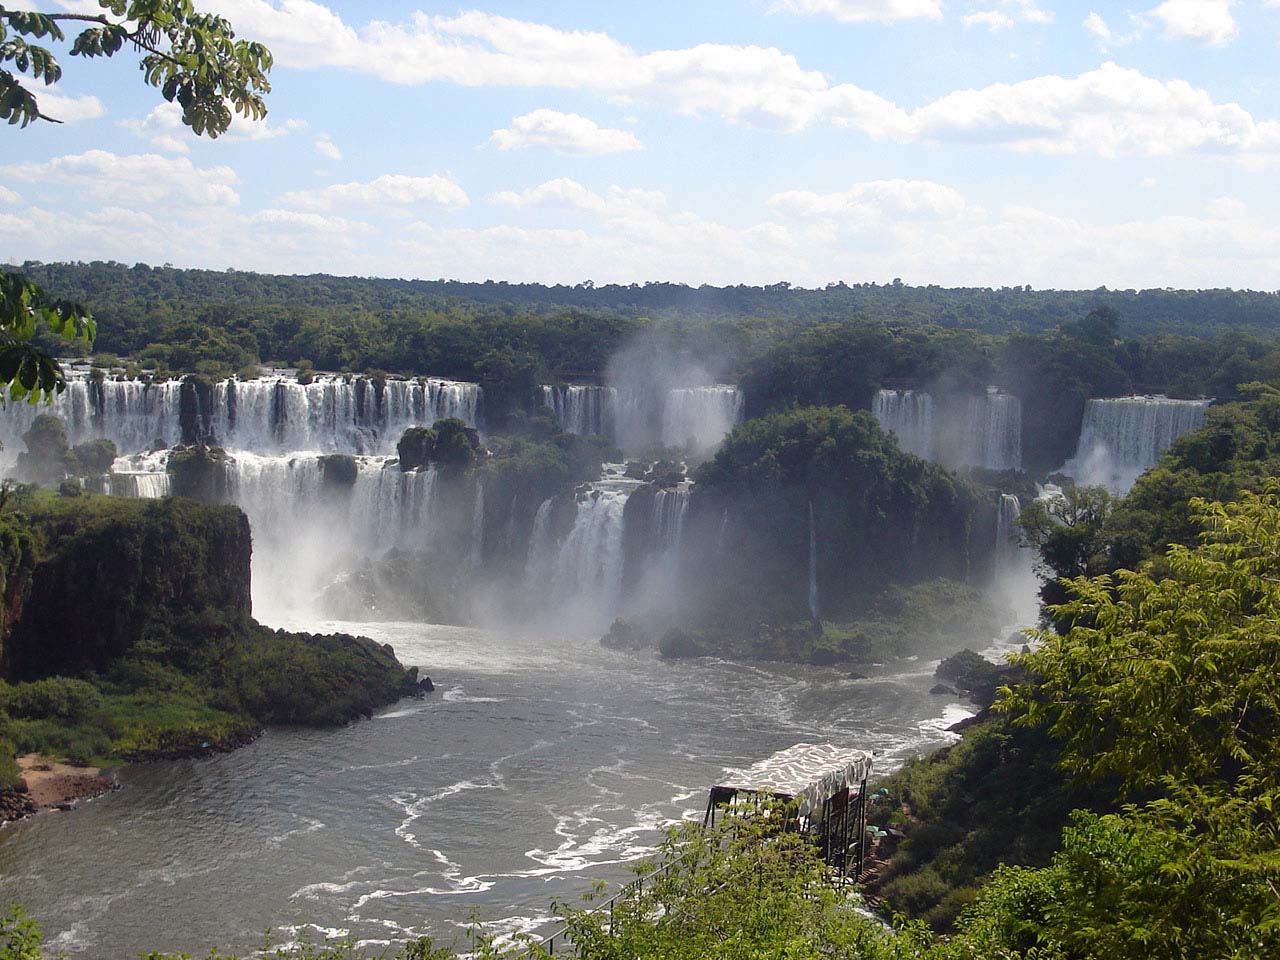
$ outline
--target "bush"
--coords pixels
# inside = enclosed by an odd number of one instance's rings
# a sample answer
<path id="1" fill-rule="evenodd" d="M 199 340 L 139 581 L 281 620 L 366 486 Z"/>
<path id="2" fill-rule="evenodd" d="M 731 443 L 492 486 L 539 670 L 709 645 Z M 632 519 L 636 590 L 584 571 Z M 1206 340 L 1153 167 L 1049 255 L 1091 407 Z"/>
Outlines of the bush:
<path id="1" fill-rule="evenodd" d="M 16 748 L 10 740 L 0 737 L 0 791 L 17 789 L 22 778 L 21 771 L 16 761 Z"/>
<path id="2" fill-rule="evenodd" d="M 20 719 L 59 719 L 72 722 L 88 720 L 103 707 L 103 697 L 97 687 L 87 681 L 65 677 L 50 677 L 40 680 L 13 685 L 5 684 L 0 687 L 0 707 L 12 717 Z"/>
<path id="3" fill-rule="evenodd" d="M 109 472 L 117 456 L 117 447 L 110 439 L 94 439 L 76 445 L 72 450 L 77 476 L 96 476 Z"/>

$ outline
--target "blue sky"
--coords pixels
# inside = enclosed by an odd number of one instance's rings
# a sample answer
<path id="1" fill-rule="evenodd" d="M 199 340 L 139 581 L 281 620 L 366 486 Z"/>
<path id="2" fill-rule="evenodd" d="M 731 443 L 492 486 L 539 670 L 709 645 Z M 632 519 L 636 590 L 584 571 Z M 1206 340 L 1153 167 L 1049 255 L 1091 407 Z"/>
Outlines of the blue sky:
<path id="1" fill-rule="evenodd" d="M 0 132 L 0 260 L 105 259 L 280 272 L 559 282 L 822 283 L 891 280 L 954 285 L 1280 287 L 1280 70 L 1280 0 L 1147 0 L 1136 5 L 1045 0 L 722 0 L 718 2 L 364 3 L 299 0 L 196 0 L 228 16 L 241 35 L 267 42 L 277 58 L 266 124 L 238 124 L 216 143 L 191 136 L 124 54 L 113 64 L 62 57 L 66 74 L 41 107 L 67 123 Z M 49 0 L 55 8 L 97 9 L 93 0 Z"/>

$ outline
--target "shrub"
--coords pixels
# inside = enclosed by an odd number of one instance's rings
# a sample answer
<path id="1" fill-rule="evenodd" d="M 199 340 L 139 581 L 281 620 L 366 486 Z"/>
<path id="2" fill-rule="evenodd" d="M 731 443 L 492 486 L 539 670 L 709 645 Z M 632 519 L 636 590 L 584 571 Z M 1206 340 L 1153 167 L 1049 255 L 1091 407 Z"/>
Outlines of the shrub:
<path id="1" fill-rule="evenodd" d="M 55 718 L 72 722 L 86 721 L 103 707 L 103 697 L 97 687 L 87 681 L 65 677 L 51 677 L 40 680 L 0 687 L 0 705 L 10 716 L 20 719 L 44 719 Z"/>

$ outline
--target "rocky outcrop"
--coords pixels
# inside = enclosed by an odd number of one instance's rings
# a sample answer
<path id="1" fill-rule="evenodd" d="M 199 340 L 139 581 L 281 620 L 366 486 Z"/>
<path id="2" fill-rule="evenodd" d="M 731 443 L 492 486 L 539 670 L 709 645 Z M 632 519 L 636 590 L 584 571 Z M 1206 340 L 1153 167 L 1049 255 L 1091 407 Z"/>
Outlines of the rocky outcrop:
<path id="1" fill-rule="evenodd" d="M 246 627 L 251 617 L 250 584 L 251 537 L 247 519 L 238 508 L 207 505 L 184 499 L 149 501 L 102 499 L 48 502 L 31 512 L 32 530 L 41 544 L 39 560 L 32 565 L 27 589 L 6 606 L 15 612 L 5 643 L 5 676 L 17 677 L 102 671 L 143 638 L 170 648 L 177 662 L 217 657 L 213 647 Z"/>

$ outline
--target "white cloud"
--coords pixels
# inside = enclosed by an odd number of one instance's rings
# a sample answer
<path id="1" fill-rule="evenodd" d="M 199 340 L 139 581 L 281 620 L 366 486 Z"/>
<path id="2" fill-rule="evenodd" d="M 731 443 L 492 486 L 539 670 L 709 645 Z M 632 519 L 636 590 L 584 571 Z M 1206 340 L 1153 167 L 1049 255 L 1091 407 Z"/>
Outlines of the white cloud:
<path id="1" fill-rule="evenodd" d="M 644 216 L 666 207 L 665 195 L 659 191 L 612 186 L 603 194 L 592 191 L 577 181 L 567 178 L 557 178 L 523 191 L 502 191 L 487 198 L 492 204 L 523 208 L 541 207 L 584 211 L 603 216 L 622 217 Z"/>
<path id="2" fill-rule="evenodd" d="M 1007 14 L 998 10 L 986 10 L 972 13 L 964 16 L 961 20 L 965 26 L 984 26 L 992 30 L 998 30 L 1012 28 L 1016 22 Z"/>
<path id="3" fill-rule="evenodd" d="M 963 16 L 962 21 L 965 26 L 984 26 L 994 31 L 1011 28 L 1020 22 L 1026 23 L 1045 24 L 1052 22 L 1054 18 L 1053 13 L 1040 7 L 1035 0 L 995 0 L 1002 8 L 981 10 Z"/>
<path id="4" fill-rule="evenodd" d="M 21 196 L 12 190 L 0 185 L 0 204 L 16 205 L 21 202 Z"/>
<path id="5" fill-rule="evenodd" d="M 1103 45 L 1111 43 L 1114 38 L 1114 34 L 1104 18 L 1095 11 L 1090 11 L 1083 22 L 1083 26 L 1086 31 Z"/>
<path id="6" fill-rule="evenodd" d="M 508 128 L 495 130 L 489 141 L 503 151 L 533 147 L 550 147 L 564 152 L 597 155 L 640 150 L 644 147 L 635 134 L 625 130 L 602 128 L 593 121 L 580 115 L 560 112 L 543 108 L 515 118 Z"/>
<path id="7" fill-rule="evenodd" d="M 1181 80 L 1161 81 L 1108 62 L 1101 67 L 1077 77 L 1046 76 L 1011 84 L 996 84 L 980 89 L 953 92 L 912 113 L 917 136 L 941 141 L 1001 144 L 1020 150 L 1053 153 L 1095 153 L 1104 157 L 1166 155 L 1184 151 L 1201 150 L 1245 157 L 1254 152 L 1270 163 L 1280 145 L 1280 123 L 1258 123 L 1238 103 L 1217 104 L 1208 93 Z"/>
<path id="8" fill-rule="evenodd" d="M 769 198 L 768 206 L 780 214 L 808 218 L 858 219 L 885 218 L 916 220 L 947 220 L 980 213 L 980 208 L 973 206 L 958 190 L 932 181 L 893 179 L 862 182 L 843 192 L 821 194 L 802 190 L 784 191 Z"/>
<path id="9" fill-rule="evenodd" d="M 37 189 L 56 188 L 56 194 L 66 196 L 66 188 L 73 188 L 77 197 L 88 196 L 121 203 L 127 200 L 133 204 L 154 204 L 165 202 L 179 208 L 229 206 L 238 205 L 239 197 L 234 188 L 238 175 L 228 166 L 197 167 L 184 157 L 168 158 L 156 154 L 120 155 L 101 150 L 91 150 L 81 154 L 57 157 L 47 160 L 16 163 L 0 167 L 0 173 L 10 179 L 37 184 Z"/>
<path id="10" fill-rule="evenodd" d="M 172 153 L 188 153 L 192 142 L 201 139 L 182 123 L 182 109 L 177 103 L 165 101 L 156 106 L 144 118 L 119 121 L 121 126 L 147 141 L 157 149 Z M 270 140 L 303 130 L 307 125 L 306 120 L 288 119 L 280 126 L 271 125 L 269 121 L 251 121 L 240 118 L 234 120 L 230 128 L 217 138 L 220 143 Z"/>
<path id="11" fill-rule="evenodd" d="M 794 131 L 822 122 L 857 130 L 877 140 L 972 142 L 1054 153 L 1094 152 L 1104 156 L 1163 154 L 1183 150 L 1208 150 L 1252 157 L 1253 162 L 1273 162 L 1274 144 L 1265 159 L 1256 155 L 1264 126 L 1236 103 L 1217 104 L 1208 93 L 1180 80 L 1160 80 L 1109 63 L 1075 77 L 1049 76 L 955 92 L 911 110 L 851 83 L 831 83 L 822 72 L 804 69 L 796 58 L 775 48 L 707 44 L 643 54 L 601 32 L 573 31 L 473 11 L 449 18 L 417 12 L 407 23 L 371 22 L 356 30 L 323 5 L 307 0 L 288 0 L 281 8 L 262 0 L 216 0 L 216 9 L 230 16 L 240 32 L 268 42 L 281 65 L 302 68 L 334 66 L 373 74 L 390 82 L 408 84 L 447 81 L 469 86 L 548 87 L 585 90 L 614 101 L 645 101 L 691 116 L 707 115 Z M 1041 10 L 1036 4 L 1010 0 L 1002 5 L 1013 16 Z"/>
<path id="12" fill-rule="evenodd" d="M 174 103 L 166 102 L 157 106 L 143 119 L 128 119 L 119 122 L 121 126 L 146 140 L 157 149 L 173 153 L 189 153 L 188 140 L 195 138 L 181 122 L 181 107 Z"/>
<path id="13" fill-rule="evenodd" d="M 327 135 L 315 139 L 313 146 L 317 153 L 331 160 L 338 161 L 342 160 L 342 154 L 340 150 Z"/>
<path id="14" fill-rule="evenodd" d="M 327 210 L 340 205 L 399 207 L 428 203 L 446 207 L 466 207 L 469 201 L 465 191 L 452 179 L 436 175 L 419 177 L 396 174 L 386 174 L 366 182 L 353 182 L 332 185 L 314 190 L 290 191 L 280 198 L 285 204 L 313 210 Z"/>
<path id="15" fill-rule="evenodd" d="M 1159 22 L 1163 27 L 1165 35 L 1170 38 L 1196 40 L 1212 46 L 1222 47 L 1231 42 L 1238 34 L 1238 26 L 1231 12 L 1235 0 L 1166 0 L 1148 12 L 1148 16 Z"/>
<path id="16" fill-rule="evenodd" d="M 916 19 L 938 20 L 942 18 L 942 5 L 940 0 L 779 0 L 770 8 L 772 12 L 785 12 L 814 15 L 826 15 L 845 22 L 869 22 L 890 23 L 901 20 Z"/>
<path id="17" fill-rule="evenodd" d="M 293 228 L 322 233 L 340 233 L 345 234 L 374 232 L 375 228 L 369 223 L 338 217 L 328 217 L 316 213 L 270 208 L 259 211 L 249 218 L 251 223 L 269 225 L 275 227 Z"/>
<path id="18" fill-rule="evenodd" d="M 68 95 L 37 87 L 33 89 L 41 113 L 56 120 L 69 124 L 102 117 L 106 111 L 100 100 L 95 96 L 88 95 L 84 96 Z"/>
<path id="19" fill-rule="evenodd" d="M 1235 197 L 1221 196 L 1207 203 L 1205 213 L 1209 218 L 1217 220 L 1242 219 L 1247 216 L 1248 209 L 1245 203 Z"/>

